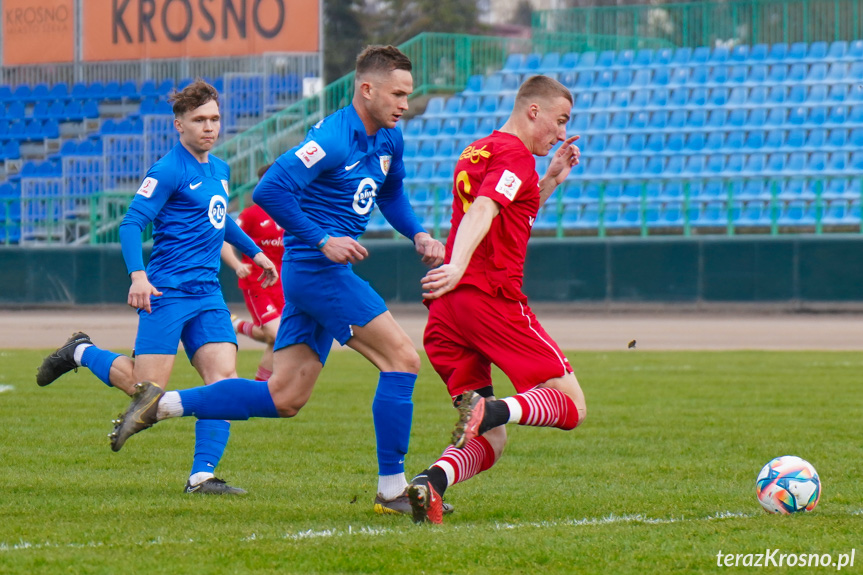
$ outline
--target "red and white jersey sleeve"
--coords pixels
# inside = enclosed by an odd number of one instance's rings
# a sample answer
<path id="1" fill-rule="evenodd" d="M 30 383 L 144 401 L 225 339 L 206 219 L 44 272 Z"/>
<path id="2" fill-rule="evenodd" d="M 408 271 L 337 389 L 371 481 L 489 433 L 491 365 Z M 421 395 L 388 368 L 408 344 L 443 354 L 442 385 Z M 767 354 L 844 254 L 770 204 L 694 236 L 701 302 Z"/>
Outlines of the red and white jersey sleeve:
<path id="1" fill-rule="evenodd" d="M 473 285 L 494 296 L 500 295 L 519 301 L 527 300 L 522 291 L 524 267 L 527 245 L 540 203 L 539 187 L 534 157 L 517 136 L 495 130 L 491 135 L 476 141 L 462 152 L 455 168 L 451 230 L 447 243 L 446 262 L 450 260 L 459 225 L 477 197 L 486 195 L 500 205 L 500 213 L 492 222 L 490 230 L 473 255 L 461 283 Z"/>

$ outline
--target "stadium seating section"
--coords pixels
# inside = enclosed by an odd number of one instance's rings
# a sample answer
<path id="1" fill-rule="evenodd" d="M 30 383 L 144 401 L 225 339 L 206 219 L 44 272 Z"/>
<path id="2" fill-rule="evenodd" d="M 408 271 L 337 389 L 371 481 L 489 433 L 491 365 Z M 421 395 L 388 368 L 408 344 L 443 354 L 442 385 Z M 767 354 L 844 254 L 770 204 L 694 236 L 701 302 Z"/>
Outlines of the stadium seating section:
<path id="1" fill-rule="evenodd" d="M 68 241 L 79 236 L 74 228 L 90 216 L 89 199 L 98 192 L 134 190 L 148 167 L 176 143 L 171 106 L 165 97 L 176 87 L 182 88 L 193 80 L 185 79 L 176 84 L 172 81 L 102 82 L 50 85 L 45 84 L 10 86 L 0 85 L 0 244 L 27 241 Z M 294 75 L 264 77 L 260 74 L 232 74 L 210 80 L 222 95 L 223 131 L 237 131 L 263 120 L 266 114 L 298 99 L 302 90 L 302 79 Z M 59 220 L 63 225 L 45 225 Z"/>
<path id="2" fill-rule="evenodd" d="M 564 232 L 596 233 L 602 220 L 604 231 L 625 233 L 698 231 L 723 233 L 729 229 L 767 233 L 775 225 L 782 231 L 813 231 L 817 220 L 827 227 L 860 229 L 863 150 L 863 41 L 764 45 L 709 48 L 510 55 L 500 72 L 471 78 L 464 93 L 431 99 L 424 114 L 409 121 L 404 129 L 409 187 L 412 199 L 430 226 L 438 223 L 446 227 L 450 215 L 452 170 L 459 152 L 474 139 L 501 125 L 511 111 L 518 86 L 529 75 L 543 74 L 555 77 L 572 90 L 575 100 L 568 132 L 581 135 L 582 163 L 537 218 L 535 230 L 557 230 L 559 221 Z M 538 158 L 538 172 L 543 173 L 548 159 Z"/>
<path id="3" fill-rule="evenodd" d="M 423 113 L 403 123 L 408 194 L 427 227 L 446 230 L 451 216 L 453 170 L 458 155 L 471 141 L 500 127 L 512 109 L 518 85 L 531 74 L 547 74 L 571 88 L 575 99 L 568 133 L 581 135 L 582 162 L 540 213 L 534 228 L 539 233 L 699 233 L 860 230 L 863 171 L 863 41 L 574 53 L 512 54 L 497 73 L 471 77 L 463 93 L 432 97 Z M 46 233 L 38 223 L 57 218 L 73 223 L 87 217 L 88 199 L 97 192 L 134 189 L 147 167 L 176 142 L 166 97 L 174 82 L 145 81 L 0 87 L 0 243 L 27 241 L 69 241 Z M 223 114 L 227 128 L 242 129 L 301 95 L 301 78 L 232 74 L 212 81 L 224 93 Z M 369 227 L 372 232 L 390 230 L 376 209 Z M 537 158 L 537 169 L 543 174 L 549 158 Z"/>

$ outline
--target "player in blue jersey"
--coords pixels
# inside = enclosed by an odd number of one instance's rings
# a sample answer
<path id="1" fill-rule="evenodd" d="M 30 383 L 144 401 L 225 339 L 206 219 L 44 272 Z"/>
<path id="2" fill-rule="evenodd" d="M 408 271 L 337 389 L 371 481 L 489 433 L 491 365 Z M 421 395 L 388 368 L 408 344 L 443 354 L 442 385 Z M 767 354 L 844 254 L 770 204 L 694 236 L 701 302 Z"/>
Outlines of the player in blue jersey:
<path id="1" fill-rule="evenodd" d="M 397 123 L 408 107 L 407 99 L 413 88 L 410 59 L 393 46 L 369 46 L 358 56 L 353 102 L 315 125 L 301 144 L 280 156 L 254 191 L 254 200 L 286 231 L 282 282 L 286 300 L 275 345 L 274 373 L 267 383 L 232 378 L 204 388 L 165 393 L 157 386 L 142 382 L 130 408 L 115 427 L 114 447 L 119 449 L 129 436 L 166 417 L 194 415 L 202 419 L 246 419 L 250 417 L 292 417 L 307 403 L 334 340 L 360 352 L 381 371 L 372 408 L 377 440 L 379 481 L 374 507 L 378 513 L 411 513 L 404 470 L 412 417 L 412 393 L 421 362 L 412 342 L 387 309 L 381 297 L 353 272 L 351 264 L 365 258 L 369 253 L 356 239 L 364 232 L 375 204 L 395 229 L 411 240 L 425 264 L 433 267 L 441 264 L 445 249 L 423 229 L 403 192 L 403 141 Z"/>
<path id="2" fill-rule="evenodd" d="M 229 169 L 225 162 L 208 154 L 219 134 L 220 120 L 218 93 L 211 85 L 199 80 L 171 97 L 179 141 L 172 150 L 151 167 L 128 209 L 119 229 L 123 255 L 132 281 L 127 303 L 139 311 L 139 324 L 135 347 L 135 359 L 96 347 L 85 333 L 77 333 L 42 363 L 36 381 L 42 387 L 79 366 L 86 366 L 101 380 L 132 395 L 136 381 L 151 380 L 167 385 L 180 341 L 205 384 L 236 376 L 236 338 L 218 281 L 221 247 L 224 240 L 237 247 L 265 271 L 261 276 L 264 285 L 273 285 L 279 276 L 274 265 L 227 214 Z M 240 494 L 246 491 L 228 485 L 213 475 L 230 435 L 228 421 L 197 421 L 195 455 L 186 493 Z M 145 272 L 142 256 L 142 231 L 153 222 L 153 250 Z"/>

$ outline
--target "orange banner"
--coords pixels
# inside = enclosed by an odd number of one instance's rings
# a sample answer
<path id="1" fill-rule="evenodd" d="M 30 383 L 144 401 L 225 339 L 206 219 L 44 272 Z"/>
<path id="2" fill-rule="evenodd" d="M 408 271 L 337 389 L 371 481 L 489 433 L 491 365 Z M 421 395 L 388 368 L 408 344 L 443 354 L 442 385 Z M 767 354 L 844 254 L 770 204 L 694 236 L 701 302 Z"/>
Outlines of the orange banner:
<path id="1" fill-rule="evenodd" d="M 75 25 L 73 0 L 2 0 L 2 16 L 3 64 L 7 66 L 49 63 L 70 62 L 74 60 Z"/>
<path id="2" fill-rule="evenodd" d="M 83 3 L 83 60 L 90 61 L 192 57 L 210 57 L 261 54 L 265 52 L 315 52 L 319 50 L 319 0 L 87 0 Z"/>

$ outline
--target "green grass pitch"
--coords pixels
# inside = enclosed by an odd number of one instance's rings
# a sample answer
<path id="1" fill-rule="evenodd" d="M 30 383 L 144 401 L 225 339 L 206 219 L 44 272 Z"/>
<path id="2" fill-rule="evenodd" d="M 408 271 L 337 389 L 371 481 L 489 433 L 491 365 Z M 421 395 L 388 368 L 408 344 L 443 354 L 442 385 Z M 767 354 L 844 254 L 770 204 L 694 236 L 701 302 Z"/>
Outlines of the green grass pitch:
<path id="1" fill-rule="evenodd" d="M 717 553 L 755 554 L 778 548 L 781 553 L 843 554 L 859 546 L 851 573 L 863 571 L 863 394 L 860 387 L 863 359 L 860 353 L 721 352 L 709 353 L 569 353 L 588 400 L 588 419 L 575 432 L 509 426 L 510 440 L 505 456 L 492 470 L 447 491 L 447 500 L 457 508 L 443 526 L 414 526 L 407 517 L 377 517 L 371 510 L 377 479 L 370 408 L 377 372 L 355 352 L 333 353 L 307 407 L 293 420 L 236 422 L 218 475 L 251 492 L 243 498 L 209 498 L 182 494 L 191 459 L 194 420 L 171 420 L 132 438 L 117 455 L 109 449 L 110 420 L 128 404 L 125 395 L 102 385 L 84 368 L 43 390 L 33 379 L 42 352 L 4 351 L 0 357 L 0 573 L 478 573 L 700 573 L 752 571 L 717 566 Z M 768 459 L 792 453 L 812 462 L 822 478 L 823 494 L 818 508 L 810 514 L 776 517 L 763 512 L 754 497 L 755 476 Z M 437 457 L 447 441 L 455 415 L 443 386 L 426 362 L 417 385 L 408 473 L 418 472 Z M 181 354 L 175 367 L 174 388 L 196 385 L 197 377 Z M 242 352 L 239 372 L 253 374 L 259 354 Z M 500 397 L 513 391 L 500 373 L 495 374 Z"/>

